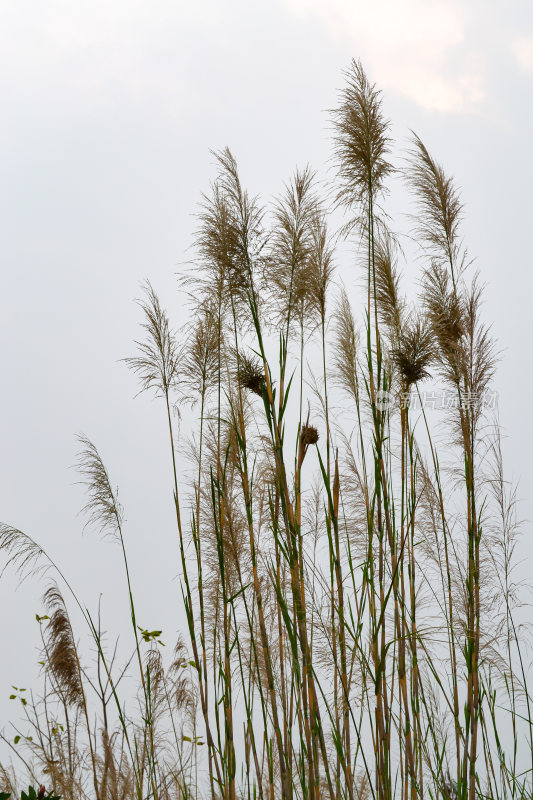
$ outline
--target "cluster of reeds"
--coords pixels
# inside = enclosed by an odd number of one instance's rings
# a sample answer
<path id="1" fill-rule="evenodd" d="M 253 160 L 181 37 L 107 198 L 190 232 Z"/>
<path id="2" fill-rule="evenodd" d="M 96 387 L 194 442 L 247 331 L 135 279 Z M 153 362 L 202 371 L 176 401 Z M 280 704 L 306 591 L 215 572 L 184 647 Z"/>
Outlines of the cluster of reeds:
<path id="1" fill-rule="evenodd" d="M 335 179 L 328 201 L 320 199 L 318 183 L 310 169 L 297 171 L 277 201 L 266 209 L 242 187 L 236 162 L 229 149 L 216 153 L 217 174 L 199 212 L 194 269 L 180 278 L 191 305 L 190 321 L 177 337 L 150 283 L 140 303 L 143 331 L 136 355 L 126 359 L 142 386 L 161 398 L 167 423 L 178 554 L 186 629 L 170 665 L 163 659 L 159 631 L 141 630 L 137 623 L 122 514 L 115 489 L 93 443 L 83 438 L 80 467 L 88 488 L 88 519 L 116 538 L 122 548 L 131 608 L 132 656 L 122 667 L 103 645 L 99 620 L 80 607 L 96 646 L 96 668 L 83 668 L 63 595 L 55 583 L 46 590 L 47 615 L 41 619 L 44 690 L 39 699 L 21 698 L 31 741 L 18 732 L 16 751 L 32 777 L 47 779 L 64 798 L 224 798 L 363 800 L 513 798 L 532 797 L 533 732 L 524 644 L 512 614 L 520 598 L 511 567 L 518 528 L 514 496 L 504 479 L 498 423 L 484 402 L 495 368 L 495 346 L 480 313 L 482 292 L 461 240 L 462 204 L 456 187 L 416 135 L 402 169 L 392 165 L 390 134 L 380 95 L 358 63 L 352 62 L 338 106 L 333 110 Z M 402 251 L 384 208 L 388 183 L 394 174 L 406 180 L 417 206 L 414 236 L 419 246 L 419 295 L 410 303 L 402 293 L 399 266 Z M 355 308 L 334 274 L 339 232 L 329 232 L 331 208 L 345 210 L 342 235 L 355 242 L 366 286 L 363 304 Z M 0 544 L 22 571 L 49 566 L 70 586 L 32 538 L 4 525 Z M 421 401 L 420 385 L 431 377 L 451 400 L 437 418 L 447 444 L 438 448 L 434 420 Z M 182 479 L 184 441 L 177 441 L 172 408 L 191 406 L 188 450 L 194 466 L 192 483 Z M 123 676 L 136 667 L 139 683 L 137 715 L 120 697 Z M 6 768 L 5 788 L 15 788 Z"/>

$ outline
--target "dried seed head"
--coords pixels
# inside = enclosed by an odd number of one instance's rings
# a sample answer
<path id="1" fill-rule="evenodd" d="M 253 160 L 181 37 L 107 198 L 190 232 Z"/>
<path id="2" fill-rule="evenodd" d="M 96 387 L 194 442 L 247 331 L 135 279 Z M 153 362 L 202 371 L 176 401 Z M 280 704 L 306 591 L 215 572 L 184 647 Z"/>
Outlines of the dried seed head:
<path id="1" fill-rule="evenodd" d="M 218 317 L 217 308 L 205 303 L 195 309 L 194 318 L 183 328 L 188 340 L 187 347 L 184 351 L 182 365 L 182 381 L 187 388 L 192 402 L 217 386 L 219 371 L 219 349 L 223 344 L 223 334 L 221 321 Z"/>
<path id="2" fill-rule="evenodd" d="M 43 599 L 50 616 L 46 634 L 46 648 L 49 667 L 63 694 L 65 701 L 70 705 L 81 707 L 84 701 L 83 689 L 76 645 L 72 628 L 66 605 L 58 587 L 53 583 L 45 592 Z"/>
<path id="3" fill-rule="evenodd" d="M 414 194 L 418 207 L 416 230 L 418 235 L 438 258 L 452 265 L 452 270 L 459 265 L 461 246 L 459 230 L 463 212 L 463 208 L 459 191 L 452 178 L 446 175 L 442 167 L 433 158 L 419 137 L 413 133 L 413 146 L 410 153 L 409 166 L 407 173 L 407 181 Z"/>
<path id="4" fill-rule="evenodd" d="M 303 316 L 309 314 L 310 290 L 310 259 L 314 247 L 313 234 L 314 220 L 318 213 L 318 203 L 314 186 L 314 174 L 308 167 L 303 170 L 297 170 L 290 182 L 286 185 L 284 193 L 276 202 L 273 210 L 274 222 L 267 258 L 265 264 L 265 276 L 271 300 L 269 311 L 271 322 L 284 326 L 288 324 L 299 325 Z"/>
<path id="5" fill-rule="evenodd" d="M 334 142 L 338 184 L 336 202 L 350 208 L 361 203 L 366 204 L 384 190 L 385 179 L 394 171 L 387 157 L 390 151 L 389 122 L 383 117 L 381 94 L 369 80 L 360 62 L 352 60 L 351 67 L 345 72 L 346 84 L 342 92 L 340 105 L 331 111 L 335 132 Z"/>
<path id="6" fill-rule="evenodd" d="M 393 352 L 393 356 L 399 371 L 407 387 L 420 381 L 429 376 L 428 368 L 434 356 L 432 335 L 429 326 L 419 319 L 404 329 L 400 336 L 397 349 Z"/>
<path id="7" fill-rule="evenodd" d="M 240 385 L 258 395 L 262 397 L 264 381 L 264 375 L 262 367 L 257 359 L 243 355 L 239 355 L 239 365 L 236 374 L 237 379 Z"/>
<path id="8" fill-rule="evenodd" d="M 118 501 L 118 490 L 112 488 L 108 472 L 95 445 L 84 435 L 79 434 L 78 439 L 82 446 L 77 465 L 78 471 L 82 477 L 81 484 L 86 486 L 88 500 L 82 511 L 87 514 L 87 524 L 93 524 L 105 533 L 118 540 L 119 539 L 123 517 L 122 507 Z"/>
<path id="9" fill-rule="evenodd" d="M 306 423 L 302 426 L 300 436 L 300 440 L 301 446 L 306 447 L 310 445 L 316 444 L 318 442 L 319 436 L 317 429 L 313 426 Z"/>
<path id="10" fill-rule="evenodd" d="M 357 400 L 358 392 L 356 365 L 357 359 L 358 336 L 348 296 L 344 287 L 341 292 L 337 308 L 334 313 L 334 327 L 335 335 L 333 341 L 333 354 L 334 378 L 337 384 L 351 397 Z"/>
<path id="11" fill-rule="evenodd" d="M 138 375 L 141 385 L 141 392 L 151 389 L 155 390 L 157 395 L 166 395 L 178 385 L 178 370 L 179 354 L 176 340 L 170 326 L 167 314 L 160 304 L 158 297 L 148 280 L 143 287 L 144 297 L 137 301 L 144 315 L 144 321 L 140 324 L 145 333 L 144 341 L 136 341 L 138 352 L 136 356 L 124 358 L 123 360 L 133 372 Z"/>
<path id="12" fill-rule="evenodd" d="M 318 210 L 313 219 L 311 235 L 312 244 L 308 261 L 308 288 L 311 310 L 320 321 L 325 324 L 326 316 L 326 302 L 328 294 L 328 290 L 332 280 L 334 271 L 334 250 L 328 234 L 325 216 Z"/>
<path id="13" fill-rule="evenodd" d="M 381 320 L 387 328 L 391 339 L 395 340 L 401 328 L 404 308 L 404 302 L 400 295 L 400 277 L 397 262 L 397 256 L 398 246 L 392 234 L 384 228 L 374 242 L 375 254 L 375 265 L 376 299 L 378 314 Z"/>
<path id="14" fill-rule="evenodd" d="M 423 280 L 423 298 L 427 314 L 438 348 L 441 359 L 446 362 L 455 362 L 461 339 L 465 332 L 464 319 L 465 311 L 464 304 L 461 297 L 453 287 L 448 270 L 437 262 L 433 262 L 431 266 L 426 270 Z"/>

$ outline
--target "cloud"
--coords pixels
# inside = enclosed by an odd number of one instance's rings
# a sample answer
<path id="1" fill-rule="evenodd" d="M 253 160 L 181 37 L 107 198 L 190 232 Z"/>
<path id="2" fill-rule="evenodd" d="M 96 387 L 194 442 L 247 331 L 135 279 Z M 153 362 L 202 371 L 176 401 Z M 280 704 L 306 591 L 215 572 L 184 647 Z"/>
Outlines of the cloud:
<path id="1" fill-rule="evenodd" d="M 443 112 L 458 112 L 473 109 L 484 97 L 482 69 L 472 49 L 466 46 L 469 23 L 469 14 L 464 3 L 424 0 L 377 0 L 373 3 L 364 5 L 356 0 L 285 0 L 286 5 L 293 13 L 301 15 L 314 15 L 320 18 L 333 36 L 353 41 L 355 50 L 369 67 L 373 77 L 382 87 L 400 92 L 422 107 Z"/>
<path id="2" fill-rule="evenodd" d="M 516 37 L 512 43 L 512 49 L 515 59 L 522 68 L 527 71 L 533 70 L 533 34 Z"/>

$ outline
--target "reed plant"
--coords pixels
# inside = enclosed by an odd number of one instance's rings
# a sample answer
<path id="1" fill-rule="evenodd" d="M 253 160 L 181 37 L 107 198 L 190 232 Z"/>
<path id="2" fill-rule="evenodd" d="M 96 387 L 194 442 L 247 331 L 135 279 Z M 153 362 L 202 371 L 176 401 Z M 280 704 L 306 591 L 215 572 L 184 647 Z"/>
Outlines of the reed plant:
<path id="1" fill-rule="evenodd" d="M 513 574 L 515 544 L 520 531 L 514 492 L 505 481 L 499 421 L 487 401 L 496 369 L 497 349 L 481 313 L 483 290 L 462 241 L 463 208 L 458 188 L 415 133 L 403 162 L 393 163 L 390 124 L 383 112 L 382 97 L 358 62 L 352 62 L 331 119 L 333 130 L 333 176 L 325 191 L 310 168 L 298 169 L 272 204 L 265 205 L 242 186 L 235 158 L 228 148 L 215 152 L 216 173 L 197 214 L 193 264 L 178 277 L 189 311 L 188 322 L 176 332 L 151 283 L 145 284 L 139 305 L 142 335 L 126 364 L 137 375 L 141 391 L 153 392 L 165 417 L 182 607 L 175 612 L 184 630 L 172 653 L 163 650 L 162 633 L 138 626 L 127 552 L 127 531 L 117 494 L 95 444 L 82 436 L 79 468 L 88 493 L 88 523 L 116 539 L 122 551 L 131 621 L 131 652 L 123 658 L 103 640 L 100 616 L 85 609 L 61 570 L 31 537 L 6 524 L 0 530 L 0 548 L 22 575 L 44 571 L 46 614 L 38 619 L 42 638 L 42 687 L 39 695 L 13 689 L 25 718 L 2 736 L 18 768 L 2 767 L 2 784 L 14 794 L 18 780 L 45 783 L 64 799 L 127 800 L 192 798 L 310 800 L 477 800 L 526 800 L 533 792 L 533 742 L 527 632 L 515 615 L 524 593 Z M 403 179 L 417 207 L 410 236 L 416 243 L 417 296 L 408 299 L 402 291 L 402 242 L 386 210 L 390 181 Z M 80 609 L 96 651 L 96 663 L 86 668 L 68 613 L 72 603 Z M 339 280 L 336 254 L 345 239 L 354 255 L 349 285 L 365 283 L 361 302 Z M 436 384 L 447 401 L 437 420 L 424 403 L 424 386 Z M 138 694 L 126 702 L 125 677 L 137 673 Z M 173 410 L 177 404 L 184 422 L 177 432 Z"/>

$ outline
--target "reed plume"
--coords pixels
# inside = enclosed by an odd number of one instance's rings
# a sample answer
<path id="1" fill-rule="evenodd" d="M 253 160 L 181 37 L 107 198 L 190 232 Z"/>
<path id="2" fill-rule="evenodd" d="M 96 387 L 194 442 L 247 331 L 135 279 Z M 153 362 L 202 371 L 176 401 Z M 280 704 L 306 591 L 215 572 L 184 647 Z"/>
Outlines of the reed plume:
<path id="1" fill-rule="evenodd" d="M 460 228 L 463 212 L 463 207 L 458 190 L 452 177 L 446 175 L 443 169 L 430 154 L 420 138 L 414 132 L 407 173 L 407 180 L 415 197 L 418 211 L 415 231 L 420 241 L 426 245 L 434 256 L 446 260 L 451 267 L 454 284 L 459 278 L 466 254 L 460 259 L 461 247 Z"/>
<path id="2" fill-rule="evenodd" d="M 87 524 L 93 525 L 102 532 L 118 540 L 123 520 L 123 511 L 118 499 L 118 490 L 113 488 L 106 468 L 95 445 L 85 435 L 79 434 L 78 440 L 82 447 L 78 457 L 77 469 L 82 479 L 81 483 L 86 487 L 88 499 L 82 510 L 87 516 Z"/>
<path id="3" fill-rule="evenodd" d="M 434 346 L 432 332 L 425 320 L 418 318 L 406 324 L 399 336 L 396 348 L 393 353 L 395 362 L 403 383 L 407 390 L 413 385 L 429 377 L 429 367 L 433 359 Z"/>
<path id="4" fill-rule="evenodd" d="M 137 302 L 143 314 L 144 320 L 141 325 L 146 335 L 145 341 L 136 342 L 139 352 L 137 356 L 124 358 L 125 362 L 139 378 L 141 385 L 141 391 L 153 390 L 158 394 L 166 394 L 176 387 L 178 375 L 179 356 L 174 336 L 170 328 L 167 314 L 161 307 L 160 302 L 151 284 L 147 281 L 144 286 L 144 297 Z"/>
<path id="5" fill-rule="evenodd" d="M 269 250 L 265 267 L 265 278 L 271 298 L 271 307 L 274 318 L 280 325 L 291 326 L 291 322 L 299 327 L 307 312 L 310 296 L 311 255 L 313 250 L 313 229 L 318 211 L 318 202 L 314 185 L 314 174 L 308 167 L 303 170 L 296 170 L 294 177 L 286 187 L 282 196 L 275 204 L 273 212 L 273 232 L 269 242 Z"/>
<path id="6" fill-rule="evenodd" d="M 389 123 L 383 116 L 381 92 L 370 82 L 360 61 L 352 60 L 351 66 L 345 73 L 346 86 L 341 93 L 339 106 L 331 111 L 334 128 L 334 155 L 336 171 L 336 202 L 354 211 L 357 220 L 364 221 L 358 210 L 359 206 L 373 205 L 378 197 L 385 189 L 385 180 L 394 170 L 388 158 L 390 150 Z"/>
<path id="7" fill-rule="evenodd" d="M 84 692 L 78 654 L 70 619 L 61 593 L 56 585 L 52 584 L 46 591 L 43 597 L 43 601 L 50 617 L 46 630 L 46 648 L 48 659 L 48 666 L 52 673 L 57 684 L 61 689 L 68 704 L 81 707 L 84 702 Z"/>
<path id="8" fill-rule="evenodd" d="M 10 566 L 14 567 L 22 580 L 43 573 L 51 568 L 51 563 L 42 547 L 29 536 L 16 528 L 4 523 L 0 523 L 0 549 L 7 557 L 2 572 Z"/>

